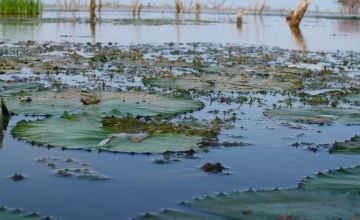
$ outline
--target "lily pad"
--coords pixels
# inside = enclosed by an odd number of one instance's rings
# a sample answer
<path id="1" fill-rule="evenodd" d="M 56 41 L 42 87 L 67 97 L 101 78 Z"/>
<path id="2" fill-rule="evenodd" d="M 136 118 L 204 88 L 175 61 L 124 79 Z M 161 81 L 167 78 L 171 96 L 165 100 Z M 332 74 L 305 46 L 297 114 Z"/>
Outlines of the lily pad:
<path id="1" fill-rule="evenodd" d="M 265 110 L 264 115 L 269 117 L 275 119 L 290 121 L 303 123 L 316 124 L 330 124 L 336 121 L 348 125 L 360 125 L 360 110 L 354 109 L 336 108 L 338 109 L 330 108 L 279 108 L 281 109 Z"/>
<path id="2" fill-rule="evenodd" d="M 217 91 L 223 91 L 230 92 L 235 91 L 248 92 L 252 91 L 273 90 L 283 90 L 292 88 L 294 85 L 290 82 L 281 82 L 276 80 L 265 78 L 261 78 L 255 77 L 251 75 L 239 73 L 235 75 L 227 75 L 205 74 L 198 76 L 187 75 L 174 78 L 147 78 L 143 80 L 145 85 L 163 88 L 180 89 L 202 91 L 208 91 L 212 90 Z"/>
<path id="3" fill-rule="evenodd" d="M 360 210 L 357 208 L 360 201 L 359 189 L 360 185 L 360 166 L 352 168 L 335 170 L 324 173 L 320 173 L 314 177 L 304 179 L 296 189 L 278 190 L 254 191 L 238 192 L 230 194 L 223 194 L 213 197 L 207 197 L 182 204 L 187 207 L 186 211 L 166 210 L 159 214 L 146 214 L 140 219 L 251 219 L 255 220 L 260 219 L 341 219 L 357 219 L 360 215 Z"/>
<path id="4" fill-rule="evenodd" d="M 200 109 L 203 107 L 203 103 L 199 101 L 195 101 L 191 99 L 178 97 L 163 96 L 141 92 L 97 92 L 93 93 L 98 97 L 100 101 L 98 104 L 88 105 L 84 105 L 80 102 L 81 98 L 87 93 L 82 93 L 81 91 L 68 89 L 63 91 L 56 92 L 52 91 L 27 91 L 28 95 L 15 95 L 7 97 L 7 102 L 10 110 L 18 114 L 37 115 L 61 115 L 64 111 L 73 112 L 77 112 L 83 110 L 94 115 L 104 113 L 119 116 L 124 116 L 129 114 L 134 115 L 152 116 L 157 115 L 171 115 L 184 113 Z"/>
<path id="5" fill-rule="evenodd" d="M 0 208 L 0 219 L 3 220 L 49 220 L 53 219 L 51 217 L 47 217 L 41 216 L 37 213 L 36 212 L 28 213 L 25 212 L 20 209 L 9 209 L 2 206 Z"/>
<path id="6" fill-rule="evenodd" d="M 355 154 L 360 154 L 360 136 L 355 136 L 348 140 L 341 142 L 335 142 L 330 150 L 330 152 L 335 153 Z"/>
<path id="7" fill-rule="evenodd" d="M 345 95 L 344 100 L 355 104 L 356 105 L 360 105 L 360 95 L 358 94 L 352 94 L 347 96 L 346 97 Z"/>
<path id="8" fill-rule="evenodd" d="M 92 116 L 86 113 L 78 114 L 70 117 L 51 118 L 35 121 L 22 121 L 18 123 L 12 132 L 16 138 L 36 144 L 60 147 L 68 149 L 86 149 L 84 150 L 99 149 L 114 152 L 137 153 L 163 153 L 169 151 L 176 152 L 192 150 L 199 150 L 198 144 L 203 138 L 199 136 L 187 136 L 182 134 L 168 133 L 162 133 L 151 136 L 139 142 L 129 140 L 135 134 L 127 133 L 119 133 L 118 129 L 110 127 L 104 127 L 101 122 L 102 119 L 96 116 Z"/>

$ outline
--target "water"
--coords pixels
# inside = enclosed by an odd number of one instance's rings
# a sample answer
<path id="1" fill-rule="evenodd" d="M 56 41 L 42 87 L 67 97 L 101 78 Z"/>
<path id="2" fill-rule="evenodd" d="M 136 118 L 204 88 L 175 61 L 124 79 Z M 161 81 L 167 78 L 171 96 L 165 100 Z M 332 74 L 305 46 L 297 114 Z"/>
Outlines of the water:
<path id="1" fill-rule="evenodd" d="M 12 42 L 26 40 L 49 41 L 61 42 L 65 41 L 76 42 L 104 42 L 102 43 L 114 42 L 125 45 L 146 43 L 159 44 L 172 42 L 179 43 L 200 42 L 242 44 L 261 46 L 265 45 L 290 49 L 331 51 L 342 50 L 351 50 L 360 51 L 360 38 L 358 37 L 360 30 L 360 20 L 332 19 L 305 17 L 301 25 L 300 30 L 291 30 L 287 24 L 283 16 L 245 16 L 242 27 L 237 27 L 235 23 L 229 23 L 235 19 L 234 15 L 226 15 L 202 14 L 199 20 L 214 21 L 220 21 L 220 23 L 213 23 L 205 25 L 196 25 L 195 15 L 185 14 L 177 18 L 181 20 L 188 19 L 192 19 L 194 24 L 182 25 L 163 25 L 159 26 L 145 25 L 118 25 L 111 23 L 99 23 L 93 26 L 88 23 L 64 22 L 32 24 L 17 23 L 19 24 L 0 22 L 0 39 Z M 83 18 L 87 17 L 87 13 L 83 12 L 74 13 L 49 11 L 44 13 L 43 18 L 53 18 L 57 16 L 65 18 Z M 116 19 L 123 19 L 122 18 L 133 19 L 129 12 L 119 11 L 106 11 L 101 14 L 101 18 Z M 142 19 L 151 18 L 176 19 L 175 14 L 165 13 L 153 13 L 142 13 Z"/>
<path id="2" fill-rule="evenodd" d="M 316 172 L 359 164 L 359 155 L 332 155 L 325 150 L 315 153 L 303 149 L 290 146 L 294 141 L 304 141 L 329 144 L 337 140 L 343 140 L 360 133 L 358 127 L 337 124 L 330 126 L 305 125 L 306 130 L 298 130 L 290 129 L 262 116 L 263 107 L 245 105 L 237 111 L 238 115 L 245 113 L 233 129 L 221 132 L 220 140 L 234 140 L 230 135 L 244 136 L 241 140 L 253 145 L 236 148 L 222 148 L 212 149 L 207 153 L 198 153 L 199 159 L 186 159 L 180 162 L 162 165 L 155 164 L 151 161 L 161 155 L 136 155 L 104 153 L 91 153 L 83 151 L 64 151 L 60 149 L 48 149 L 30 145 L 13 139 L 10 134 L 11 129 L 21 117 L 13 117 L 4 139 L 4 146 L 0 150 L 0 204 L 12 207 L 20 207 L 28 211 L 33 210 L 62 219 L 128 219 L 149 211 L 159 211 L 163 208 L 179 208 L 177 202 L 220 192 L 229 192 L 251 188 L 258 189 L 295 187 L 301 178 Z M 282 17 L 275 16 L 253 17 L 244 17 L 244 24 L 240 30 L 235 24 L 227 22 L 204 25 L 161 25 L 163 26 L 97 24 L 94 31 L 88 23 L 46 23 L 34 25 L 0 23 L 1 41 L 14 42 L 21 40 L 87 42 L 116 42 L 122 45 L 149 43 L 160 44 L 167 42 L 185 43 L 190 42 L 203 42 L 278 47 L 290 49 L 300 49 L 333 51 L 360 50 L 359 21 L 305 18 L 301 28 L 301 33 L 291 31 Z M 97 171 L 112 178 L 108 181 L 89 181 L 72 178 L 54 177 L 54 171 L 37 163 L 35 159 L 43 156 L 58 157 L 63 159 L 74 158 L 84 163 L 88 163 Z M 208 175 L 198 169 L 204 163 L 219 161 L 230 168 L 231 175 Z M 198 117 L 207 117 L 207 112 L 212 109 L 225 110 L 232 106 L 214 102 L 201 111 L 192 114 Z M 27 174 L 27 180 L 15 183 L 6 177 L 16 173 Z M 227 15 L 204 15 L 204 19 L 227 21 L 233 17 Z M 173 17 L 169 14 L 145 14 L 144 17 Z M 56 17 L 56 12 L 45 12 L 44 17 Z M 115 17 L 115 12 L 105 12 L 102 16 Z M 119 17 L 129 17 L 130 15 L 122 13 Z M 86 15 L 79 13 L 74 16 L 82 17 Z M 70 12 L 61 16 L 73 16 Z M 271 105 L 271 97 L 266 97 L 269 101 Z"/>

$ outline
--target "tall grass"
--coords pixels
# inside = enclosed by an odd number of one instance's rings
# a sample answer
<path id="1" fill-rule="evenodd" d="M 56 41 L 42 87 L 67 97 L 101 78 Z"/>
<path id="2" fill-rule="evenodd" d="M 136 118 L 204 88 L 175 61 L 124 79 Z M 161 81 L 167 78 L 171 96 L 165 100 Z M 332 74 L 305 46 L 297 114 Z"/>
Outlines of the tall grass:
<path id="1" fill-rule="evenodd" d="M 20 15 L 25 16 L 33 16 L 41 14 L 43 7 L 41 0 L 0 0 L 0 15 L 11 16 L 16 16 Z"/>

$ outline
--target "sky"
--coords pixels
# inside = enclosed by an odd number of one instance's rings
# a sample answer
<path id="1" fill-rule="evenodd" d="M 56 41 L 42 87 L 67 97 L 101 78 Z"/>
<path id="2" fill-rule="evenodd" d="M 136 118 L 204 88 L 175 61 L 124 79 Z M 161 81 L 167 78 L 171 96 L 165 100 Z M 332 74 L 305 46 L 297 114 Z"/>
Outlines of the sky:
<path id="1" fill-rule="evenodd" d="M 338 5 L 336 4 L 336 0 L 312 0 L 310 5 L 311 9 L 311 10 L 315 10 L 316 5 L 320 6 L 321 11 L 326 11 L 328 10 L 333 11 L 338 9 Z M 290 8 L 294 8 L 297 4 L 298 0 L 265 0 L 267 1 L 267 5 L 269 5 L 273 8 L 283 8 L 287 9 Z M 246 4 L 246 0 L 225 0 L 227 4 L 231 4 L 245 6 Z M 172 3 L 175 1 L 173 0 L 139 0 L 142 2 L 146 4 L 148 2 L 157 2 L 161 3 L 166 2 Z M 131 2 L 133 0 L 113 0 L 114 2 L 127 3 Z M 43 2 L 48 3 L 54 3 L 57 1 L 55 0 L 43 0 Z M 184 2 L 194 2 L 194 0 L 181 0 Z M 254 6 L 257 0 L 250 0 Z M 209 0 L 199 0 L 202 2 L 209 2 Z M 217 0 L 215 1 L 219 3 L 223 1 L 224 0 Z M 88 1 L 90 0 L 79 0 L 82 2 Z M 102 0 L 105 1 L 112 1 L 110 0 Z M 215 0 L 211 0 L 212 3 Z"/>

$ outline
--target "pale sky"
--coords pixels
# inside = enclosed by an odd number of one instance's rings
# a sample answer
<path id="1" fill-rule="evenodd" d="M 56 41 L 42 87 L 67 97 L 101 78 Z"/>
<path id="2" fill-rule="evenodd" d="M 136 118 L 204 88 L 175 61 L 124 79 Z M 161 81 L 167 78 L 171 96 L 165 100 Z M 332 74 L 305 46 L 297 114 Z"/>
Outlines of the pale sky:
<path id="1" fill-rule="evenodd" d="M 338 5 L 336 4 L 336 0 L 312 0 L 311 3 L 311 10 L 314 10 L 316 5 L 320 6 L 320 9 L 323 11 L 329 10 L 333 11 L 338 9 Z M 267 1 L 267 5 L 269 5 L 273 8 L 291 8 L 295 7 L 298 1 L 299 0 L 265 0 Z M 226 0 L 224 1 L 228 4 L 241 5 L 245 7 L 246 3 L 246 0 Z M 175 1 L 173 0 L 139 0 L 143 3 L 153 2 L 157 2 L 161 3 L 166 2 L 172 3 Z M 127 3 L 131 2 L 133 0 L 113 0 L 114 2 Z M 55 0 L 43 0 L 44 3 L 54 3 L 57 1 Z M 194 0 L 181 0 L 184 2 L 194 2 Z M 209 2 L 209 0 L 199 0 L 202 2 Z M 254 4 L 258 0 L 250 0 Z M 224 0 L 217 0 L 218 4 Z M 80 0 L 81 2 L 85 2 L 87 0 Z M 112 1 L 110 0 L 102 0 L 105 1 Z M 211 0 L 212 3 L 215 0 Z"/>

